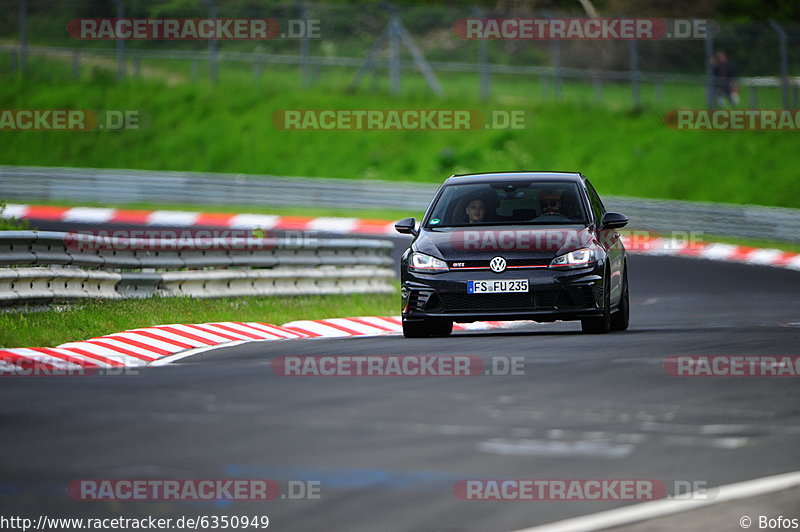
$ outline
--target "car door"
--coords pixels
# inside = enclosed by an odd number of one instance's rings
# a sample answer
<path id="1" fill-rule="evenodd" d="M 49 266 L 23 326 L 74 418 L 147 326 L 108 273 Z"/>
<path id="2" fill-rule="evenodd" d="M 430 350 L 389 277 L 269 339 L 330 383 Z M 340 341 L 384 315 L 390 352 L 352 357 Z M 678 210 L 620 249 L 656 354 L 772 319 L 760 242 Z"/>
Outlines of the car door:
<path id="1" fill-rule="evenodd" d="M 597 234 L 598 238 L 607 250 L 610 266 L 611 280 L 610 278 L 611 289 L 610 298 L 613 305 L 620 299 L 622 286 L 624 263 L 624 248 L 619 234 L 616 229 L 604 230 L 600 230 L 599 225 L 606 210 L 601 199 L 590 182 L 587 179 L 585 182 L 591 208 L 597 223 Z"/>

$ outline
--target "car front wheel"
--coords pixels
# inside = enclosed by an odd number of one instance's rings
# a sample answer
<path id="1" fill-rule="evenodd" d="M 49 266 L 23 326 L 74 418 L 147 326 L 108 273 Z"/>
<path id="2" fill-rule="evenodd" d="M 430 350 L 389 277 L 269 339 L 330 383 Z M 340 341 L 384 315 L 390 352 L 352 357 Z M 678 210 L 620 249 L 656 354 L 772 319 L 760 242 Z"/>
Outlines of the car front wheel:
<path id="1" fill-rule="evenodd" d="M 616 331 L 623 331 L 628 329 L 629 323 L 629 315 L 630 311 L 628 282 L 627 273 L 627 268 L 624 268 L 622 294 L 618 309 L 618 310 L 611 315 L 611 330 Z"/>
<path id="2" fill-rule="evenodd" d="M 610 280 L 607 274 L 604 281 L 603 306 L 603 311 L 601 315 L 581 319 L 582 332 L 592 334 L 603 334 L 608 333 L 611 329 L 610 293 Z"/>

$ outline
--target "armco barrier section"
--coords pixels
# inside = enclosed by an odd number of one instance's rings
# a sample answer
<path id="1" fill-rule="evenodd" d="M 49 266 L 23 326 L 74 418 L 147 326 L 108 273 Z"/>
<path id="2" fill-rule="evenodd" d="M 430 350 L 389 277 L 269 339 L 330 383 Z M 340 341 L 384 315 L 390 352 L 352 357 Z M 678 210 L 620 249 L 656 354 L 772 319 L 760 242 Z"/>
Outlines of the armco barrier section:
<path id="1" fill-rule="evenodd" d="M 432 198 L 437 186 L 429 183 L 396 183 L 360 180 L 280 177 L 264 175 L 219 174 L 37 167 L 0 166 L 0 198 L 7 200 L 42 201 L 59 201 L 66 200 L 114 204 L 137 203 L 183 203 L 199 205 L 247 205 L 270 206 L 349 207 L 356 216 L 359 209 L 382 208 L 424 211 Z M 606 196 L 607 209 L 623 212 L 631 219 L 630 228 L 665 232 L 676 231 L 692 231 L 705 234 L 793 242 L 800 242 L 800 210 L 786 208 Z"/>
<path id="2" fill-rule="evenodd" d="M 353 238 L 313 239 L 299 244 L 294 239 L 222 239 L 158 241 L 99 237 L 67 233 L 28 231 L 0 231 L 0 304 L 8 305 L 88 298 L 107 298 L 112 299 L 160 296 L 219 297 L 232 296 L 373 293 L 391 293 L 394 274 L 390 254 L 393 247 L 392 241 Z"/>

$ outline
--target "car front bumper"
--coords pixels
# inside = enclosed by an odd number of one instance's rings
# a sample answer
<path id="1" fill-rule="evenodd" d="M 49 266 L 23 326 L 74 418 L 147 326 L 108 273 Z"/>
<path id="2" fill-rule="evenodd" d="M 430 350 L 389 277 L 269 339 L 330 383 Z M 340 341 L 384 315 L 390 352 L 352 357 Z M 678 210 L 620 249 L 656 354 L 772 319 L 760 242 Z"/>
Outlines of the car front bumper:
<path id="1" fill-rule="evenodd" d="M 461 323 L 482 320 L 529 320 L 545 322 L 560 320 L 574 320 L 603 314 L 604 277 L 602 263 L 592 267 L 576 270 L 558 270 L 542 268 L 507 271 L 498 275 L 488 270 L 466 271 L 451 271 L 438 274 L 423 274 L 404 270 L 402 274 L 402 315 L 404 320 L 446 319 Z M 528 279 L 529 292 L 516 293 L 467 294 L 468 280 L 493 280 Z"/>

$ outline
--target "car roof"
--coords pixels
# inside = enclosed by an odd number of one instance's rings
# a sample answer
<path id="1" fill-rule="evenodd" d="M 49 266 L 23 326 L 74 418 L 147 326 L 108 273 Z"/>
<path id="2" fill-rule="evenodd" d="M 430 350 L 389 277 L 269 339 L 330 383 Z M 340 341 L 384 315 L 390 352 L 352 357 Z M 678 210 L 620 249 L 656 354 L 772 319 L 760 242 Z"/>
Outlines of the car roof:
<path id="1" fill-rule="evenodd" d="M 521 180 L 522 181 L 567 181 L 580 182 L 586 179 L 584 175 L 578 172 L 543 171 L 529 172 L 503 172 L 481 173 L 454 175 L 450 177 L 445 181 L 444 185 L 455 184 L 462 184 L 474 182 L 478 183 Z"/>

